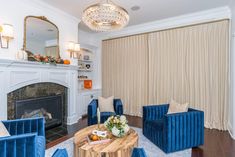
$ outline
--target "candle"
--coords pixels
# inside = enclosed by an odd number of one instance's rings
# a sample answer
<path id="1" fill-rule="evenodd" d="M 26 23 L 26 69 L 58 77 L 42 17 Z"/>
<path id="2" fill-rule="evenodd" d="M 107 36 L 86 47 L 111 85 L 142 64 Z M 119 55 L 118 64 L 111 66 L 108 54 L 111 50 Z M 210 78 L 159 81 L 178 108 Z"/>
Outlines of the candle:
<path id="1" fill-rule="evenodd" d="M 98 107 L 97 109 L 97 119 L 99 125 L 100 123 L 100 112 Z"/>

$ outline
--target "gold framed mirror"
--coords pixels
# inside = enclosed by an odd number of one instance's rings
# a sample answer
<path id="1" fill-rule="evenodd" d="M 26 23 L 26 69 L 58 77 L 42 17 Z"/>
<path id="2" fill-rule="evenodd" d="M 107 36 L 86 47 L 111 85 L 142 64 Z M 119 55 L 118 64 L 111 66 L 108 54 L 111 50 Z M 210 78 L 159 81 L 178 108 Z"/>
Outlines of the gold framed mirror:
<path id="1" fill-rule="evenodd" d="M 23 50 L 27 52 L 30 59 L 30 56 L 46 56 L 56 58 L 54 59 L 60 58 L 59 37 L 59 30 L 57 26 L 46 18 L 47 17 L 41 16 L 26 16 L 24 20 L 24 33 L 23 46 Z"/>

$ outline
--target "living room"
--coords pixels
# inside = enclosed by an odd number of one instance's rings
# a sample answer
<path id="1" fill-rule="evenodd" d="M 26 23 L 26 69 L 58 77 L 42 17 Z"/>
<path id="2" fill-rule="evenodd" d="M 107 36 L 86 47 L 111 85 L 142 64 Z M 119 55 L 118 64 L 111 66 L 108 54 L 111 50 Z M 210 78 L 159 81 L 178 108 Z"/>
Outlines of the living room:
<path id="1" fill-rule="evenodd" d="M 20 0 L 3 0 L 0 6 L 0 106 L 0 157 L 94 157 L 108 156 L 117 157 L 211 157 L 235 157 L 235 101 L 234 96 L 235 90 L 235 0 L 177 0 L 173 2 L 169 0 L 150 0 L 146 1 L 136 0 L 125 1 L 121 0 Z"/>

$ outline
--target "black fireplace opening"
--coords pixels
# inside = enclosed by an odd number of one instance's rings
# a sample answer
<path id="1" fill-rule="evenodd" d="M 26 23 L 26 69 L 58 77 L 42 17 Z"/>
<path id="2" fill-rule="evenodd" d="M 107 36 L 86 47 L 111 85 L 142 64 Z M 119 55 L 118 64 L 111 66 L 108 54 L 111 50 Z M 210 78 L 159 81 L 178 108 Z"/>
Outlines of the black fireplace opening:
<path id="1" fill-rule="evenodd" d="M 15 90 L 7 94 L 7 116 L 8 120 L 11 120 L 24 118 L 45 117 L 46 139 L 47 143 L 53 141 L 66 135 L 70 132 L 67 125 L 67 118 L 68 96 L 68 88 L 62 85 L 54 83 L 48 82 L 40 82 L 42 83 L 31 84 Z"/>
<path id="2" fill-rule="evenodd" d="M 31 99 L 23 100 L 17 100 L 15 103 L 15 115 L 16 119 L 27 118 L 44 117 L 45 119 L 45 126 L 46 130 L 62 125 L 64 117 L 63 116 L 62 97 L 61 95 L 55 95 L 57 96 L 52 96 L 35 98 Z"/>

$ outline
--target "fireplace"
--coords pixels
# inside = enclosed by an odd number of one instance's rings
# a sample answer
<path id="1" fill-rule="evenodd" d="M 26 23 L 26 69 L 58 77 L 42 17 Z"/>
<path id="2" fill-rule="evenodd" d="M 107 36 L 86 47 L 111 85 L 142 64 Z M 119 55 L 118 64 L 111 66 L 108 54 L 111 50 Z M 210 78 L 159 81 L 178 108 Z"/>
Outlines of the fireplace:
<path id="1" fill-rule="evenodd" d="M 45 126 L 46 130 L 59 126 L 63 124 L 63 113 L 62 100 L 61 95 L 57 95 L 59 96 L 52 96 L 36 98 L 24 100 L 17 100 L 15 103 L 15 117 L 16 119 L 25 118 L 44 117 L 45 119 Z"/>
<path id="2" fill-rule="evenodd" d="M 34 118 L 35 117 L 45 117 L 45 122 L 46 120 L 45 126 L 46 130 L 48 130 L 61 125 L 66 124 L 67 114 L 67 88 L 61 85 L 53 83 L 39 83 L 37 84 L 32 84 L 16 90 L 12 92 L 7 94 L 8 100 L 8 119 Z"/>

